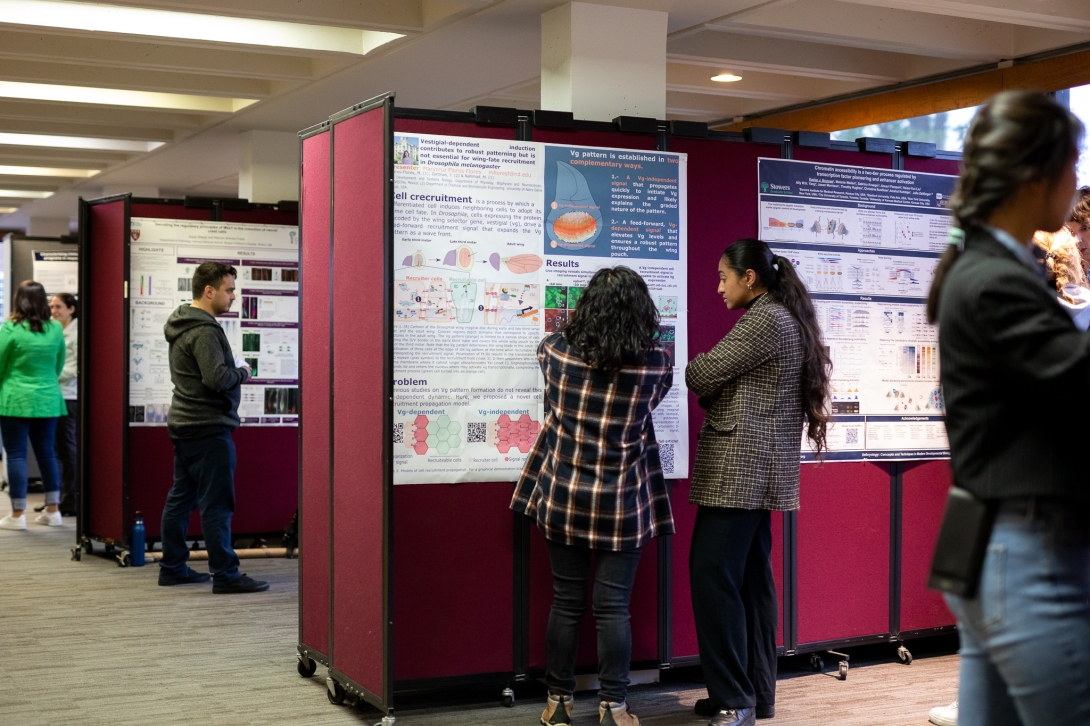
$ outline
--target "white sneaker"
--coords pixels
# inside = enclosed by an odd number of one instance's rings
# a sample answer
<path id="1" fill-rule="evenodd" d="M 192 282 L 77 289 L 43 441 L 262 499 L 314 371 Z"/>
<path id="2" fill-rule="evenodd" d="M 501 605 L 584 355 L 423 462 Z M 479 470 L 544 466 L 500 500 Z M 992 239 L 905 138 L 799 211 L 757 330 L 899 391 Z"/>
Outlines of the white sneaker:
<path id="1" fill-rule="evenodd" d="M 17 518 L 10 515 L 3 517 L 0 521 L 0 529 L 19 530 L 26 530 L 27 528 L 25 513 Z"/>
<path id="2" fill-rule="evenodd" d="M 35 522 L 42 525 L 51 526 L 63 526 L 63 521 L 62 516 L 59 511 L 51 513 L 44 511 L 35 518 Z"/>
<path id="3" fill-rule="evenodd" d="M 956 699 L 953 703 L 945 707 L 936 707 L 931 710 L 929 716 L 929 722 L 938 726 L 957 726 L 958 708 L 958 702 Z"/>

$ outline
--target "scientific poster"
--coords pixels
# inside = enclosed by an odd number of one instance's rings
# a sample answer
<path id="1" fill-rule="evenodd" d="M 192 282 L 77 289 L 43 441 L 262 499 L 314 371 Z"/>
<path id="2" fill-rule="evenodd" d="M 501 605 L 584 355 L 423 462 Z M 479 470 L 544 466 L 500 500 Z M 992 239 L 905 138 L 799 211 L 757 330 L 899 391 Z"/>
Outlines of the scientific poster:
<path id="1" fill-rule="evenodd" d="M 32 279 L 43 285 L 47 296 L 51 296 L 57 293 L 66 292 L 78 296 L 78 284 L 79 252 L 74 249 L 70 251 L 32 251 Z"/>
<path id="2" fill-rule="evenodd" d="M 237 268 L 236 298 L 231 310 L 218 318 L 236 358 L 241 356 L 251 367 L 254 377 L 242 387 L 242 400 L 238 410 L 242 425 L 297 426 L 299 413 L 298 344 L 299 247 L 297 227 L 290 226 L 142 218 L 131 219 L 129 295 L 130 328 L 130 426 L 165 426 L 173 392 L 164 326 L 170 314 L 180 305 L 192 303 L 192 276 L 197 266 L 206 261 L 219 261 Z"/>
<path id="3" fill-rule="evenodd" d="M 626 265 L 645 277 L 662 318 L 662 339 L 675 358 L 674 388 L 653 415 L 664 471 L 671 479 L 688 476 L 687 398 L 683 378 L 686 351 L 685 155 L 667 153 L 399 133 L 395 137 L 395 354 L 394 470 L 396 484 L 517 480 L 543 420 L 543 382 L 535 352 L 540 340 L 564 323 L 593 273 L 604 267 Z"/>
<path id="4" fill-rule="evenodd" d="M 937 330 L 926 322 L 925 301 L 940 256 L 946 245 L 951 216 L 945 207 L 957 179 L 951 176 L 785 160 L 759 159 L 759 232 L 778 254 L 789 258 L 809 289 L 833 364 L 831 409 L 834 417 L 828 433 L 830 461 L 935 459 L 950 456 L 940 386 Z M 803 461 L 814 457 L 804 439 Z"/>

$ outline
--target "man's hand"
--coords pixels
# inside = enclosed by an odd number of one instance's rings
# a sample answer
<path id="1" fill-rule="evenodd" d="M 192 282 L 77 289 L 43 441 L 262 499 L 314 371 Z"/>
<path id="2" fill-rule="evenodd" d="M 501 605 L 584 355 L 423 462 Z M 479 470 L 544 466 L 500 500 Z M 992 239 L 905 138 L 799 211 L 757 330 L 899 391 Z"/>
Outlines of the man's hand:
<path id="1" fill-rule="evenodd" d="M 242 383 L 246 383 L 250 381 L 253 377 L 252 370 L 249 365 L 244 364 L 238 368 L 244 372 L 245 376 Z"/>

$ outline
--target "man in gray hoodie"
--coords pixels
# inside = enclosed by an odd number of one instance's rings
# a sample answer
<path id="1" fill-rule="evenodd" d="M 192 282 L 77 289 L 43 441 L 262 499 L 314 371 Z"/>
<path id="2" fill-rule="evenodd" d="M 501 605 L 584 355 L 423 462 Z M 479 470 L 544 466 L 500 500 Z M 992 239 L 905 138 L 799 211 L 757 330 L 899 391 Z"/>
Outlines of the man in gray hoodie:
<path id="1" fill-rule="evenodd" d="M 236 268 L 219 262 L 206 262 L 197 267 L 192 282 L 194 301 L 173 311 L 164 328 L 169 347 L 169 360 L 174 392 L 168 416 L 168 430 L 175 447 L 174 480 L 163 511 L 161 529 L 163 557 L 160 562 L 159 585 L 166 586 L 209 581 L 209 575 L 192 570 L 186 564 L 189 552 L 186 542 L 189 518 L 194 508 L 199 507 L 214 593 L 260 592 L 269 589 L 266 582 L 255 580 L 239 572 L 239 560 L 233 549 L 230 524 L 234 508 L 234 474 L 236 455 L 231 433 L 240 423 L 237 411 L 241 396 L 241 384 L 252 378 L 249 366 L 237 366 L 230 344 L 216 317 L 228 312 L 235 298 Z"/>

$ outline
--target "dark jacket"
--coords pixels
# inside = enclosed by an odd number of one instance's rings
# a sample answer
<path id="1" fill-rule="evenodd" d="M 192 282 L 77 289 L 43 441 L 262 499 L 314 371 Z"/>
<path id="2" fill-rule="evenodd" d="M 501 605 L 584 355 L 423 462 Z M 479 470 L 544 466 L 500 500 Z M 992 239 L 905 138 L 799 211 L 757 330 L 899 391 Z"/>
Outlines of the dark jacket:
<path id="1" fill-rule="evenodd" d="M 1090 401 L 1090 335 L 1079 331 L 1057 300 L 1054 289 L 983 229 L 967 234 L 966 248 L 946 276 L 939 307 L 940 374 L 945 403 L 954 482 L 985 500 L 1037 495 L 1090 501 L 1084 456 L 1089 432 L 1076 424 L 1075 414 L 1086 410 Z"/>
<path id="2" fill-rule="evenodd" d="M 689 496 L 691 504 L 747 509 L 792 510 L 799 508 L 800 455 L 803 426 L 800 380 L 803 352 L 798 324 L 790 312 L 767 293 L 756 299 L 727 335 L 709 352 L 697 355 L 686 368 L 687 388 L 707 401 L 707 410 L 699 437 Z"/>
<path id="3" fill-rule="evenodd" d="M 234 430 L 240 423 L 237 411 L 241 395 L 241 384 L 246 378 L 245 370 L 235 367 L 233 353 L 224 331 L 213 316 L 199 308 L 184 303 L 171 314 L 164 328 L 169 347 L 171 378 L 174 385 L 173 399 L 168 415 L 168 425 L 172 435 L 185 438 L 197 432 L 215 433 L 218 426 Z"/>
<path id="4" fill-rule="evenodd" d="M 614 551 L 637 549 L 653 537 L 674 532 L 672 513 L 652 421 L 652 412 L 672 388 L 673 368 L 668 352 L 658 348 L 651 352 L 643 365 L 625 367 L 613 373 L 591 368 L 559 332 L 547 336 L 538 347 L 538 360 L 545 379 L 546 408 L 544 421 L 515 488 L 511 509 L 534 518 L 547 539 L 563 544 Z M 497 423 L 496 437 L 509 443 L 536 433 L 537 423 L 527 416 Z"/>

